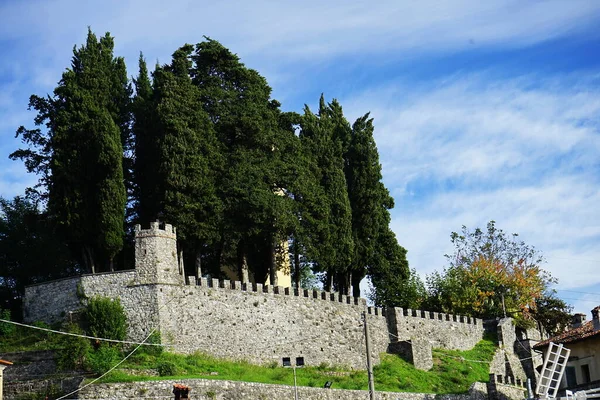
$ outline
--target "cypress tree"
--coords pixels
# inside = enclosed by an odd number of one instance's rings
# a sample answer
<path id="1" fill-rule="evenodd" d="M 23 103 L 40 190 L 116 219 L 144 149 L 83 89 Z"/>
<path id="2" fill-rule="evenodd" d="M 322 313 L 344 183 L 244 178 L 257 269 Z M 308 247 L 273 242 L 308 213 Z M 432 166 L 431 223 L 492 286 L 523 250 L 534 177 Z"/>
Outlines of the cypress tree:
<path id="1" fill-rule="evenodd" d="M 317 223 L 317 219 L 313 219 L 315 231 L 319 233 L 319 240 L 312 240 L 314 261 L 316 271 L 327 273 L 326 290 L 331 290 L 334 285 L 340 292 L 347 292 L 347 278 L 354 246 L 351 227 L 352 217 L 344 171 L 344 163 L 341 141 L 334 138 L 334 133 L 335 122 L 332 117 L 331 111 L 325 104 L 323 96 L 321 96 L 320 103 L 319 116 L 313 114 L 307 106 L 302 121 L 300 138 L 304 142 L 305 156 L 309 158 L 313 177 L 320 187 L 313 191 L 314 199 L 321 202 L 323 218 L 321 223 Z"/>
<path id="2" fill-rule="evenodd" d="M 219 238 L 222 214 L 222 204 L 217 195 L 216 186 L 217 173 L 221 170 L 221 150 L 208 114 L 203 110 L 199 89 L 193 84 L 189 74 L 192 66 L 191 55 L 194 46 L 186 45 L 174 52 L 171 64 L 157 69 L 154 74 L 155 124 L 160 132 L 155 139 L 158 144 L 158 153 L 155 163 L 159 184 L 159 206 L 164 218 L 178 227 L 178 236 L 181 247 L 188 254 L 193 255 L 195 270 L 191 272 L 201 271 L 201 262 Z"/>
<path id="3" fill-rule="evenodd" d="M 383 243 L 388 247 L 390 243 L 389 237 L 384 235 L 388 231 L 389 220 L 389 211 L 393 206 L 393 200 L 381 181 L 382 177 L 377 148 L 373 136 L 373 121 L 367 114 L 356 120 L 352 127 L 350 139 L 346 156 L 346 173 L 350 203 L 352 208 L 352 235 L 355 245 L 352 260 L 352 283 L 355 297 L 359 295 L 359 284 L 369 270 L 390 261 L 382 251 L 377 251 L 377 247 Z"/>
<path id="4" fill-rule="evenodd" d="M 249 271 L 248 258 L 252 249 L 257 249 L 270 260 L 268 271 L 272 284 L 275 284 L 275 255 L 277 244 L 288 232 L 292 223 L 291 201 L 286 191 L 283 174 L 290 169 L 281 167 L 286 163 L 284 154 L 293 142 L 293 132 L 289 129 L 282 129 L 282 115 L 279 109 L 279 103 L 270 99 L 271 89 L 264 78 L 255 71 L 246 67 L 237 56 L 217 42 L 208 38 L 197 46 L 192 58 L 195 64 L 191 71 L 192 80 L 201 92 L 201 102 L 211 121 L 224 151 L 224 167 L 220 177 L 219 196 L 223 203 L 224 216 L 220 252 L 222 261 L 228 248 L 232 248 L 240 274 L 240 279 L 247 280 Z M 262 272 L 257 270 L 255 274 L 260 282 Z M 257 268 L 263 263 L 255 263 Z"/>
<path id="5" fill-rule="evenodd" d="M 114 41 L 108 33 L 99 40 L 89 30 L 86 44 L 78 49 L 74 47 L 71 68 L 65 71 L 53 95 L 46 98 L 31 96 L 29 106 L 37 111 L 36 125 L 46 124 L 47 130 L 19 128 L 17 132 L 31 148 L 12 153 L 11 158 L 21 158 L 30 172 L 41 172 L 40 186 L 47 201 L 48 213 L 59 225 L 72 248 L 79 253 L 87 270 L 94 272 L 107 266 L 112 270 L 114 257 L 123 245 L 123 226 L 126 197 L 123 168 L 123 143 L 127 135 L 128 97 L 130 92 L 123 60 L 113 56 Z"/>
<path id="6" fill-rule="evenodd" d="M 146 223 L 156 220 L 161 210 L 160 203 L 161 184 L 156 179 L 156 164 L 159 158 L 158 137 L 158 132 L 155 119 L 156 109 L 152 84 L 149 78 L 147 66 L 142 54 L 139 55 L 139 71 L 138 78 L 134 80 L 136 92 L 133 102 L 133 120 L 134 164 L 133 174 L 134 178 L 134 217 L 140 223 Z"/>

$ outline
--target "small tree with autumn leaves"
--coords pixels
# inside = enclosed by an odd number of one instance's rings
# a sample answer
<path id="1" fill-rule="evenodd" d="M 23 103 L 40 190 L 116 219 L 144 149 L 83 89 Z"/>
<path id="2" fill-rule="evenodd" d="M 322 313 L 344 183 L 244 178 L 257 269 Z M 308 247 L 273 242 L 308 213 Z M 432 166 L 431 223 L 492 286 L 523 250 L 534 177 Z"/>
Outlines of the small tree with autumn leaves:
<path id="1" fill-rule="evenodd" d="M 536 300 L 540 299 L 551 283 L 555 282 L 551 275 L 540 267 L 544 260 L 538 251 L 517 239 L 517 234 L 508 235 L 500 229 L 496 228 L 494 221 L 490 221 L 485 232 L 478 228 L 473 231 L 464 226 L 460 233 L 453 232 L 450 237 L 455 247 L 454 253 L 446 256 L 450 265 L 441 273 L 435 272 L 427 278 L 429 297 L 426 305 L 429 309 L 438 310 L 442 312 L 464 314 L 482 318 L 512 316 L 520 326 L 531 325 L 536 309 Z"/>

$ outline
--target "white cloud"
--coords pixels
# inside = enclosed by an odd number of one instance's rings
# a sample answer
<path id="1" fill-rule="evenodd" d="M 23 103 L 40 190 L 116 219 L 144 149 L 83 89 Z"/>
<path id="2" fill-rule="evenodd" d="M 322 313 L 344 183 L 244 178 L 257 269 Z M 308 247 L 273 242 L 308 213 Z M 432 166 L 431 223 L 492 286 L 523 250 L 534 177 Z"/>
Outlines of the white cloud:
<path id="1" fill-rule="evenodd" d="M 245 58 L 262 59 L 265 66 L 275 61 L 280 64 L 291 63 L 299 59 L 315 61 L 351 54 L 361 57 L 377 53 L 393 58 L 412 52 L 424 54 L 486 46 L 521 47 L 564 36 L 583 33 L 594 34 L 594 20 L 600 7 L 598 2 L 553 0 L 540 2 L 462 0 L 453 2 L 429 1 L 414 2 L 380 1 L 373 3 L 350 3 L 340 0 L 329 1 L 277 2 L 262 0 L 249 3 L 241 0 L 217 2 L 195 1 L 172 1 L 168 5 L 156 0 L 81 2 L 73 0 L 6 2 L 0 6 L 0 35 L 6 40 L 27 41 L 32 58 L 44 55 L 43 61 L 63 68 L 65 55 L 74 43 L 81 43 L 88 25 L 98 33 L 109 31 L 116 36 L 117 52 L 135 58 L 141 49 L 153 60 L 157 57 L 164 61 L 176 47 L 186 42 L 199 42 L 204 34 L 222 41 Z"/>
<path id="2" fill-rule="evenodd" d="M 485 181 L 494 184 L 521 180 L 534 174 L 547 176 L 554 173 L 552 162 L 560 162 L 558 173 L 575 168 L 592 167 L 596 162 L 596 155 L 600 147 L 598 124 L 600 120 L 600 95 L 597 78 L 588 82 L 593 89 L 569 88 L 568 84 L 556 89 L 552 80 L 541 83 L 543 88 L 527 89 L 528 84 L 535 78 L 493 82 L 494 77 L 468 76 L 455 77 L 454 81 L 419 89 L 400 85 L 358 94 L 342 101 L 351 114 L 356 115 L 370 109 L 377 127 L 376 140 L 386 145 L 381 162 L 392 167 L 386 177 L 393 186 L 405 186 L 423 179 Z"/>
<path id="3" fill-rule="evenodd" d="M 509 233 L 518 232 L 522 240 L 543 252 L 548 262 L 544 267 L 560 280 L 559 288 L 575 288 L 600 283 L 596 270 L 600 257 L 600 207 L 600 186 L 598 158 L 600 147 L 600 92 L 597 76 L 576 76 L 542 79 L 531 76 L 508 80 L 498 80 L 490 73 L 461 76 L 415 90 L 398 83 L 360 93 L 341 101 L 349 114 L 356 116 L 370 109 L 376 124 L 376 137 L 384 170 L 384 181 L 397 199 L 392 226 L 401 244 L 408 249 L 409 262 L 423 275 L 442 269 L 446 264 L 443 254 L 453 252 L 449 237 L 451 231 L 459 231 L 462 225 L 484 228 L 488 220 L 496 220 L 498 227 Z M 599 260 L 595 262 L 576 262 L 583 259 Z"/>
<path id="4" fill-rule="evenodd" d="M 596 281 L 593 264 L 578 263 L 573 274 L 573 258 L 599 260 L 598 167 L 600 100 L 597 76 L 563 76 L 548 80 L 532 75 L 510 80 L 495 80 L 492 71 L 478 75 L 456 75 L 419 87 L 407 83 L 385 82 L 386 87 L 368 89 L 340 100 L 349 114 L 357 116 L 371 109 L 374 118 L 386 183 L 396 198 L 393 226 L 401 243 L 409 250 L 410 264 L 424 274 L 444 266 L 443 254 L 452 251 L 448 235 L 462 225 L 482 227 L 492 218 L 507 232 L 519 232 L 525 241 L 543 251 L 549 259 L 548 267 L 566 287 L 573 288 Z M 568 36 L 599 35 L 596 27 L 600 2 L 552 0 L 531 2 L 474 0 L 402 2 L 387 0 L 351 4 L 344 0 L 291 2 L 255 1 L 172 1 L 144 0 L 83 2 L 72 0 L 0 2 L 0 35 L 3 45 L 0 67 L 0 195 L 8 197 L 20 193 L 36 179 L 25 175 L 23 167 L 3 160 L 20 144 L 13 138 L 15 127 L 24 124 L 31 127 L 31 115 L 25 111 L 28 95 L 50 92 L 70 60 L 72 45 L 83 43 L 88 25 L 99 34 L 109 30 L 115 37 L 116 53 L 127 58 L 130 75 L 135 75 L 138 52 L 143 51 L 149 63 L 167 62 L 173 50 L 184 43 L 202 41 L 202 35 L 211 36 L 239 54 L 246 63 L 266 75 L 281 100 L 291 97 L 305 84 L 297 79 L 297 71 L 341 59 L 366 64 L 448 54 L 469 49 L 515 49 Z"/>

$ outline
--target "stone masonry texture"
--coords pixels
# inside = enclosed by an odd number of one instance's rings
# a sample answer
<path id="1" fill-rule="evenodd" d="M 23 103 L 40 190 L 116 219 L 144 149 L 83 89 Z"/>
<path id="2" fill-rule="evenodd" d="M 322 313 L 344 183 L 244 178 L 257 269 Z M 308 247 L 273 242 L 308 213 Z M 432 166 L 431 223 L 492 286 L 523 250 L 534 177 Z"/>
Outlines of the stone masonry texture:
<path id="1" fill-rule="evenodd" d="M 365 345 L 361 315 L 366 312 L 370 335 L 373 362 L 378 363 L 380 354 L 393 349 L 393 344 L 403 341 L 423 344 L 422 348 L 413 348 L 413 356 L 422 357 L 414 363 L 431 364 L 431 347 L 463 350 L 471 348 L 482 339 L 484 331 L 482 320 L 418 310 L 367 308 L 365 300 L 333 293 L 268 286 L 193 277 L 184 278 L 179 270 L 176 251 L 175 229 L 168 224 L 162 229 L 155 223 L 148 229 L 136 228 L 136 270 L 81 276 L 26 287 L 24 303 L 24 317 L 27 322 L 43 321 L 51 323 L 65 318 L 84 307 L 87 298 L 98 296 L 120 299 L 128 319 L 128 339 L 141 342 L 154 328 L 160 332 L 163 344 L 170 345 L 172 351 L 183 353 L 201 352 L 218 357 L 261 364 L 280 363 L 282 357 L 304 357 L 307 365 L 325 364 L 349 367 L 355 369 L 366 369 Z"/>
<path id="2" fill-rule="evenodd" d="M 293 386 L 227 381 L 221 381 L 197 379 L 187 380 L 139 382 L 129 383 L 92 385 L 82 390 L 79 394 L 79 399 L 92 400 L 117 400 L 146 398 L 159 399 L 173 398 L 173 384 L 182 384 L 190 388 L 190 398 L 198 400 L 266 400 L 294 398 L 294 390 Z M 442 395 L 415 393 L 376 392 L 375 398 L 379 400 L 487 400 L 487 390 L 485 384 L 475 383 L 468 394 L 450 395 Z M 357 390 L 347 390 L 304 387 L 298 387 L 298 398 L 305 400 L 362 400 L 368 398 L 368 392 Z"/>

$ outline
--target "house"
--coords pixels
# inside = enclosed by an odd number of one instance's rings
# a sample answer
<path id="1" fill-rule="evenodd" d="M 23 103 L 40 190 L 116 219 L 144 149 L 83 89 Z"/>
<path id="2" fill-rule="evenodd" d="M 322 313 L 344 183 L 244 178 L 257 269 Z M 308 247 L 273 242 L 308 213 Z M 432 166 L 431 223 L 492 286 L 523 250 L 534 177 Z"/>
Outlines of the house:
<path id="1" fill-rule="evenodd" d="M 545 354 L 550 342 L 557 344 L 561 344 L 565 347 L 571 350 L 565 371 L 559 389 L 582 390 L 600 386 L 600 305 L 592 310 L 593 320 L 585 322 L 585 314 L 575 314 L 574 316 L 572 329 L 540 342 L 533 346 L 534 350 L 542 351 Z"/>

